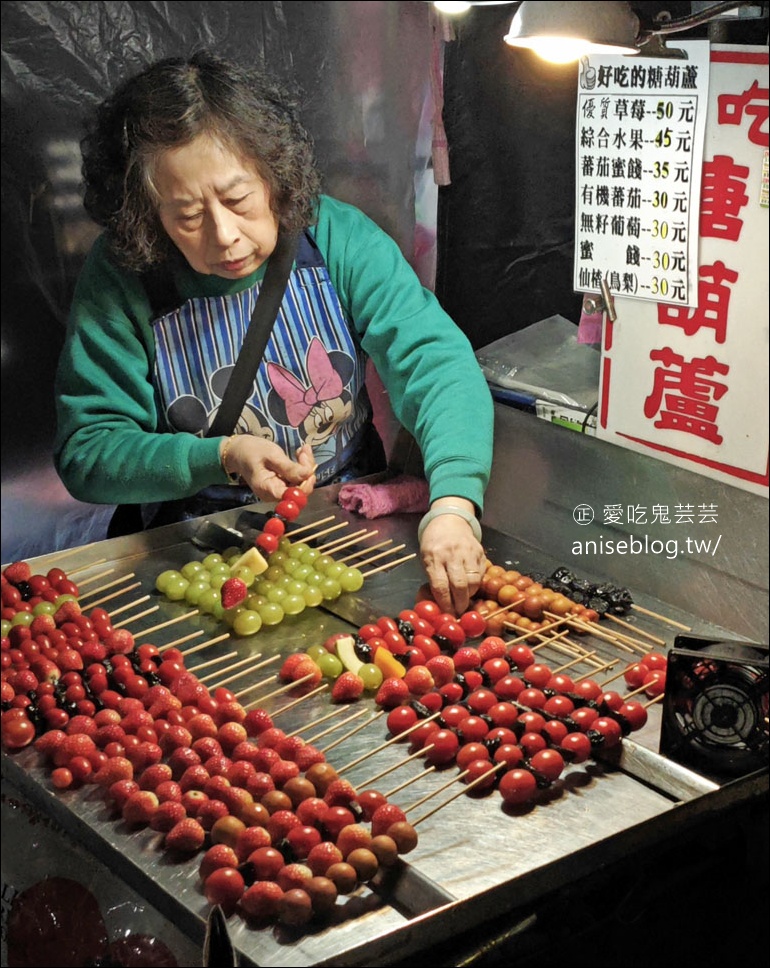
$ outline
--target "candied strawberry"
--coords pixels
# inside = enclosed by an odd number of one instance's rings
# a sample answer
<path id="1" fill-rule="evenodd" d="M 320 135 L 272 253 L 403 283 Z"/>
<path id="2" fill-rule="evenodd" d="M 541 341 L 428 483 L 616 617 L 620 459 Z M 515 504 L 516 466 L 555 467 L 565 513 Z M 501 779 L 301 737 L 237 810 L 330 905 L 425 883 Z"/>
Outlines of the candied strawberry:
<path id="1" fill-rule="evenodd" d="M 167 849 L 183 853 L 194 853 L 202 848 L 206 837 L 206 833 L 202 826 L 193 818 L 187 817 L 176 824 L 166 835 L 164 845 Z"/>
<path id="2" fill-rule="evenodd" d="M 222 867 L 237 867 L 239 862 L 239 858 L 234 849 L 223 843 L 218 843 L 209 848 L 204 854 L 199 867 L 199 876 L 204 880 L 215 870 Z"/>
<path id="3" fill-rule="evenodd" d="M 257 742 L 259 749 L 271 749 L 275 750 L 275 748 L 279 742 L 283 741 L 286 737 L 285 731 L 277 727 L 273 727 L 262 732 L 258 738 Z"/>
<path id="4" fill-rule="evenodd" d="M 281 757 L 286 760 L 294 760 L 297 753 L 305 745 L 305 741 L 299 736 L 285 736 L 274 746 Z"/>
<path id="5" fill-rule="evenodd" d="M 110 758 L 104 766 L 99 769 L 94 778 L 95 782 L 106 789 L 112 786 L 113 783 L 122 780 L 133 780 L 134 770 L 133 766 L 129 760 L 122 756 L 115 756 Z"/>
<path id="6" fill-rule="evenodd" d="M 420 697 L 434 688 L 435 684 L 433 677 L 430 671 L 424 666 L 417 665 L 408 669 L 404 677 L 404 681 L 412 695 Z"/>
<path id="7" fill-rule="evenodd" d="M 139 790 L 138 784 L 134 781 L 130 779 L 121 779 L 110 785 L 107 792 L 109 800 L 113 803 L 115 810 L 119 813 L 121 812 L 125 803 L 131 795 Z"/>
<path id="8" fill-rule="evenodd" d="M 454 662 L 456 671 L 464 673 L 471 670 L 480 668 L 481 662 L 481 657 L 478 649 L 468 646 L 457 649 L 454 655 Z"/>
<path id="9" fill-rule="evenodd" d="M 283 681 L 295 681 L 299 677 L 296 673 L 297 667 L 308 661 L 312 662 L 311 657 L 304 652 L 298 652 L 290 655 L 285 659 L 279 672 L 279 678 Z"/>
<path id="10" fill-rule="evenodd" d="M 236 607 L 244 601 L 248 593 L 248 589 L 245 583 L 239 578 L 230 578 L 223 583 L 220 591 L 222 608 L 227 609 L 231 609 Z"/>
<path id="11" fill-rule="evenodd" d="M 359 698 L 364 691 L 365 685 L 361 677 L 352 672 L 348 671 L 342 673 L 335 682 L 332 691 L 331 696 L 332 702 L 350 702 Z"/>
<path id="12" fill-rule="evenodd" d="M 184 806 L 179 801 L 168 800 L 164 802 L 161 802 L 152 817 L 149 825 L 151 829 L 159 832 L 166 833 L 186 817 L 186 811 Z"/>
<path id="13" fill-rule="evenodd" d="M 258 922 L 270 922 L 277 916 L 279 905 L 284 893 L 280 886 L 273 881 L 257 881 L 246 889 L 240 901 L 240 908 L 248 918 Z"/>
<path id="14" fill-rule="evenodd" d="M 391 677 L 384 680 L 376 694 L 375 699 L 377 705 L 387 709 L 391 709 L 405 702 L 409 699 L 409 689 L 403 679 Z"/>
<path id="15" fill-rule="evenodd" d="M 134 647 L 134 636 L 126 629 L 116 629 L 103 641 L 110 655 L 127 654 L 133 651 Z"/>
<path id="16" fill-rule="evenodd" d="M 265 709 L 257 708 L 248 712 L 243 724 L 246 727 L 248 735 L 252 737 L 257 736 L 262 732 L 272 727 L 273 723 L 272 719 Z"/>
<path id="17" fill-rule="evenodd" d="M 325 756 L 323 752 L 310 744 L 306 744 L 295 753 L 294 760 L 302 772 L 306 771 L 315 764 L 325 762 Z"/>
<path id="18" fill-rule="evenodd" d="M 77 756 L 88 756 L 97 748 L 95 743 L 91 736 L 83 732 L 75 732 L 67 735 L 61 745 L 62 752 L 69 758 Z M 80 717 L 73 717 L 74 720 Z"/>
<path id="19" fill-rule="evenodd" d="M 440 655 L 429 659 L 426 664 L 426 668 L 432 676 L 436 687 L 439 688 L 444 685 L 453 680 L 456 672 L 454 661 L 450 656 Z"/>
<path id="20" fill-rule="evenodd" d="M 372 823 L 371 830 L 372 836 L 377 836 L 383 834 L 387 834 L 388 829 L 395 823 L 406 821 L 406 816 L 403 810 L 394 804 L 386 803 L 376 809 L 372 817 Z"/>
<path id="21" fill-rule="evenodd" d="M 346 806 L 355 801 L 357 797 L 357 793 L 355 789 L 349 781 L 342 779 L 336 779 L 331 782 L 325 791 L 323 799 L 330 806 Z"/>
<path id="22" fill-rule="evenodd" d="M 507 646 L 504 640 L 498 636 L 488 636 L 479 643 L 477 647 L 482 663 L 494 658 L 500 658 L 506 655 Z"/>
<path id="23" fill-rule="evenodd" d="M 324 876 L 329 867 L 344 860 L 342 853 L 336 845 L 330 841 L 325 841 L 313 847 L 305 860 L 305 864 L 311 869 L 314 875 L 319 876 Z"/>
<path id="24" fill-rule="evenodd" d="M 195 816 L 200 825 L 206 830 L 211 830 L 214 824 L 218 820 L 229 815 L 229 808 L 223 801 L 216 799 L 209 799 L 200 805 L 200 807 Z"/>
<path id="25" fill-rule="evenodd" d="M 69 621 L 72 621 L 81 614 L 81 608 L 78 602 L 73 600 L 66 600 L 54 614 L 55 623 L 60 627 Z"/>
<path id="26" fill-rule="evenodd" d="M 172 778 L 172 769 L 167 764 L 161 763 L 156 763 L 146 767 L 142 772 L 137 781 L 141 789 L 153 791 L 157 793 L 157 789 L 160 784 Z"/>
<path id="27" fill-rule="evenodd" d="M 289 810 L 278 810 L 271 814 L 265 825 L 266 830 L 270 835 L 274 846 L 280 844 L 284 839 L 289 831 L 296 827 L 301 827 L 302 823 L 293 811 Z"/>
<path id="28" fill-rule="evenodd" d="M 300 769 L 297 763 L 293 761 L 280 759 L 270 766 L 269 774 L 278 788 L 283 788 L 284 784 L 289 780 L 299 776 Z"/>
<path id="29" fill-rule="evenodd" d="M 124 804 L 121 813 L 125 822 L 131 825 L 148 825 L 151 821 L 155 812 L 159 807 L 159 801 L 154 792 L 140 789 L 131 794 Z"/>
<path id="30" fill-rule="evenodd" d="M 53 758 L 54 754 L 62 747 L 67 735 L 63 730 L 52 729 L 44 733 L 34 741 L 34 746 L 37 751 L 46 756 Z"/>
<path id="31" fill-rule="evenodd" d="M 21 582 L 28 582 L 32 574 L 31 568 L 27 562 L 23 561 L 15 561 L 7 566 L 3 571 L 3 575 L 7 581 L 14 585 L 18 585 Z"/>

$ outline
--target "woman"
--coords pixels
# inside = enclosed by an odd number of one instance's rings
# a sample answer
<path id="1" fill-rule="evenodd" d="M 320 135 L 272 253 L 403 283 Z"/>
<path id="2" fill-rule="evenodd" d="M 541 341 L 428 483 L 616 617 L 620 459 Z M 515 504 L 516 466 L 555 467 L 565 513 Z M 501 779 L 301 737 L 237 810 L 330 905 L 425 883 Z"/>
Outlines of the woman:
<path id="1" fill-rule="evenodd" d="M 373 470 L 373 441 L 382 450 L 371 424 L 371 408 L 364 385 L 365 359 L 370 356 L 388 391 L 395 414 L 420 444 L 432 507 L 419 527 L 421 556 L 436 600 L 447 610 L 463 611 L 478 585 L 485 560 L 478 521 L 491 463 L 493 405 L 468 341 L 421 285 L 392 240 L 356 208 L 320 194 L 310 141 L 285 96 L 259 75 L 204 53 L 155 64 L 126 83 L 101 105 L 83 145 L 86 210 L 105 230 L 92 249 L 78 283 L 57 378 L 58 428 L 55 465 L 72 496 L 86 502 L 151 504 L 182 499 L 241 482 L 244 502 L 277 500 L 288 484 L 305 489 Z M 280 233 L 300 238 L 288 286 L 249 398 L 232 433 L 208 436 Z"/>

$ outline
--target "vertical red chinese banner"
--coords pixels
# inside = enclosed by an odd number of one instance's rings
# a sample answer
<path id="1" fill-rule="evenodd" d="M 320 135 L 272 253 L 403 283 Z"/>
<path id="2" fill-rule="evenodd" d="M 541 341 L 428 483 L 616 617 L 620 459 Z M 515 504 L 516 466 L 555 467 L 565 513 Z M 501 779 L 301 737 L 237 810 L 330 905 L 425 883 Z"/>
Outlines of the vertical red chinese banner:
<path id="1" fill-rule="evenodd" d="M 605 325 L 598 436 L 760 494 L 768 495 L 768 205 L 767 182 L 768 150 L 768 53 L 765 47 L 713 47 L 712 52 L 700 199 L 697 308 L 669 303 L 648 303 L 620 297 L 616 300 L 617 322 Z"/>

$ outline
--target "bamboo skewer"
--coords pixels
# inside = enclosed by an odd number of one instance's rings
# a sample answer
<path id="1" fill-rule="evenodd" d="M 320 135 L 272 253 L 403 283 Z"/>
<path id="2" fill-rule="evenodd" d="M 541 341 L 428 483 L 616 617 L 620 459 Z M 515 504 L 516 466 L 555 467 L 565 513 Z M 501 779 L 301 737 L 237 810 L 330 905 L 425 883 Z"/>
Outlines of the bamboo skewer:
<path id="1" fill-rule="evenodd" d="M 97 595 L 103 592 L 135 577 L 135 573 L 129 573 L 90 591 L 86 592 L 79 596 L 79 600 L 88 598 L 93 595 Z M 86 607 L 90 608 L 93 606 L 88 606 Z"/>
<path id="2" fill-rule="evenodd" d="M 334 555 L 340 550 L 361 541 L 366 537 L 374 536 L 379 532 L 375 531 L 368 531 L 365 528 L 327 543 L 321 546 L 319 546 L 317 550 L 324 554 Z"/>
<path id="3" fill-rule="evenodd" d="M 569 633 L 566 631 L 550 637 L 544 637 L 544 641 L 532 648 L 533 652 L 541 648 L 553 648 L 554 651 L 576 658 L 586 658 L 586 656 L 595 654 L 566 638 Z M 592 658 L 587 658 L 586 661 L 590 664 L 600 668 L 602 667 L 600 662 Z"/>
<path id="4" fill-rule="evenodd" d="M 424 747 L 370 778 L 356 785 L 360 788 L 366 788 L 383 777 L 404 765 L 425 754 L 434 747 L 434 744 L 429 744 Z"/>
<path id="5" fill-rule="evenodd" d="M 624 675 L 628 667 L 627 665 L 625 668 L 619 671 L 609 678 L 605 680 L 600 684 L 602 689 L 606 686 L 620 678 Z"/>
<path id="6" fill-rule="evenodd" d="M 112 618 L 126 611 L 135 606 L 145 602 L 151 598 L 149 594 L 110 611 L 110 617 Z"/>
<path id="7" fill-rule="evenodd" d="M 455 775 L 449 780 L 431 792 L 422 797 L 404 809 L 404 813 L 408 813 L 459 781 L 469 773 L 467 769 Z"/>
<path id="8" fill-rule="evenodd" d="M 328 682 L 323 684 L 301 697 L 292 701 L 278 710 L 271 714 L 273 719 L 293 708 L 300 703 L 327 690 L 329 686 Z"/>
<path id="9" fill-rule="evenodd" d="M 397 566 L 417 557 L 416 553 L 411 553 L 401 558 L 379 566 L 366 572 L 362 572 L 363 578 L 367 578 L 377 573 Z"/>
<path id="10" fill-rule="evenodd" d="M 383 710 L 370 717 L 370 718 L 322 749 L 321 752 L 325 754 L 349 738 L 366 728 L 373 723 L 383 715 L 385 711 Z"/>
<path id="11" fill-rule="evenodd" d="M 584 623 L 572 616 L 571 627 L 576 630 L 584 631 L 602 640 L 607 641 L 629 653 L 635 652 L 631 647 L 619 641 L 617 636 L 602 632 L 594 627 L 596 623 Z M 553 617 L 551 613 L 545 613 L 549 618 Z"/>
<path id="12" fill-rule="evenodd" d="M 477 786 L 485 780 L 491 775 L 497 772 L 506 765 L 503 763 L 499 763 L 478 777 L 441 804 L 412 822 L 412 826 L 415 827 L 422 822 L 463 794 Z"/>
<path id="13" fill-rule="evenodd" d="M 588 653 L 586 656 L 579 656 L 573 659 L 569 662 L 558 667 L 553 670 L 554 675 L 563 671 L 575 665 L 588 660 L 590 658 L 596 655 L 596 651 Z"/>
<path id="14" fill-rule="evenodd" d="M 593 670 L 593 675 L 594 675 L 605 670 L 610 670 L 616 665 L 619 660 L 617 659 L 613 659 L 604 663 Z M 581 681 L 587 677 L 581 676 L 578 681 Z"/>
<path id="15" fill-rule="evenodd" d="M 362 715 L 366 714 L 367 709 L 359 709 L 347 717 L 324 730 L 307 739 L 306 742 L 313 745 L 324 737 L 334 732 L 342 726 L 358 718 Z"/>
<path id="16" fill-rule="evenodd" d="M 209 681 L 212 681 L 222 675 L 232 672 L 237 669 L 243 670 L 243 667 L 250 664 L 256 659 L 262 657 L 259 654 L 254 656 L 249 656 L 239 661 L 224 669 L 222 669 L 203 678 L 200 681 L 205 684 Z M 239 677 L 244 672 L 242 671 L 227 680 L 222 681 L 217 684 L 222 687 L 234 679 Z"/>
<path id="17" fill-rule="evenodd" d="M 230 638 L 230 633 L 228 632 L 206 641 L 192 648 L 183 651 L 182 654 L 185 658 L 213 645 L 217 644 Z M 178 641 L 182 642 L 195 636 L 189 636 L 184 639 Z M 203 634 L 202 630 L 197 634 Z"/>
<path id="18" fill-rule="evenodd" d="M 236 699 L 239 699 L 244 695 L 253 689 L 263 686 L 271 684 L 278 681 L 278 674 L 274 674 L 259 683 L 255 683 L 236 694 Z M 261 699 L 253 701 L 256 702 L 262 701 Z"/>
<path id="19" fill-rule="evenodd" d="M 430 716 L 419 720 L 411 726 L 394 736 L 388 740 L 337 770 L 338 774 L 341 774 L 359 763 L 370 756 L 384 749 L 408 735 L 426 722 L 430 721 L 436 718 L 440 715 L 440 710 Z"/>
<path id="20" fill-rule="evenodd" d="M 100 564 L 107 562 L 107 558 L 101 558 L 89 563 L 89 564 L 77 567 L 68 572 L 68 577 L 90 569 Z M 83 549 L 81 548 L 77 548 L 63 553 L 64 554 L 74 553 Z"/>
<path id="21" fill-rule="evenodd" d="M 523 597 L 507 605 L 488 613 L 483 616 L 486 620 L 508 611 L 525 601 L 525 596 L 521 596 Z"/>
<path id="22" fill-rule="evenodd" d="M 104 603 L 138 588 L 141 587 L 141 582 L 137 582 L 128 586 L 127 586 L 101 598 L 94 602 L 90 603 L 85 606 L 88 610 L 98 607 Z M 147 599 L 140 599 L 143 601 Z"/>
<path id="23" fill-rule="evenodd" d="M 644 608 L 636 604 L 631 604 L 632 609 L 650 617 L 655 618 L 681 630 L 688 632 L 692 631 L 691 627 L 685 625 L 656 612 Z"/>
<path id="24" fill-rule="evenodd" d="M 338 544 L 353 539 L 353 543 L 358 540 L 367 532 L 365 528 L 352 533 L 338 537 L 321 545 L 316 545 L 316 550 L 323 554 L 333 554 Z"/>
<path id="25" fill-rule="evenodd" d="M 315 727 L 337 716 L 347 708 L 343 706 L 339 706 L 311 724 Z M 305 724 L 297 729 L 286 734 L 287 737 L 293 737 L 305 731 L 306 727 Z M 313 741 L 309 740 L 305 741 L 309 743 Z"/>
<path id="26" fill-rule="evenodd" d="M 288 683 L 283 686 L 276 689 L 264 696 L 258 698 L 255 702 L 263 702 L 277 695 L 280 695 L 307 682 L 315 676 L 315 673 L 311 673 L 293 682 Z M 236 698 L 256 687 L 252 685 L 241 693 L 236 694 Z M 259 685 L 263 685 L 266 683 L 260 683 Z M 247 709 L 251 707 L 243 707 Z"/>
<path id="27" fill-rule="evenodd" d="M 238 654 L 236 650 L 226 653 L 226 654 L 207 661 L 196 666 L 192 671 L 197 676 L 199 672 L 214 665 L 224 661 L 237 655 Z M 199 681 L 205 682 L 204 678 Z"/>
<path id="28" fill-rule="evenodd" d="M 85 585 L 114 573 L 116 568 L 111 568 L 77 582 L 79 590 Z M 79 597 L 85 597 L 88 593 L 84 593 Z M 132 574 L 128 576 L 124 576 L 124 578 L 135 576 Z M 119 582 L 122 579 L 118 579 Z"/>
<path id="29" fill-rule="evenodd" d="M 145 636 L 153 633 L 167 627 L 193 617 L 199 614 L 198 608 L 182 615 L 165 621 L 142 631 L 141 635 Z"/>
<path id="30" fill-rule="evenodd" d="M 651 634 L 642 629 L 636 627 L 616 616 L 607 614 L 603 617 L 608 620 L 625 628 L 634 631 L 636 634 L 641 636 L 662 647 L 667 645 L 666 641 Z"/>
<path id="31" fill-rule="evenodd" d="M 342 522 L 324 529 L 317 533 L 308 535 L 302 541 L 306 543 L 313 541 L 315 541 L 319 538 L 325 536 L 325 535 L 349 526 L 349 522 Z"/>
<path id="32" fill-rule="evenodd" d="M 205 634 L 203 630 L 196 630 L 196 631 L 188 635 L 172 641 L 159 647 L 159 652 L 162 653 L 171 648 L 184 643 Z"/>
<path id="33" fill-rule="evenodd" d="M 405 781 L 383 795 L 389 800 L 394 795 L 413 783 L 421 779 L 435 771 L 435 766 L 429 766 L 415 776 Z"/>
<path id="34" fill-rule="evenodd" d="M 393 547 L 376 555 L 371 558 L 359 563 L 357 566 L 360 569 L 366 567 L 376 561 L 390 554 L 392 554 L 402 550 L 406 547 L 406 543 Z"/>
<path id="35" fill-rule="evenodd" d="M 124 627 L 141 618 L 158 611 L 160 607 L 159 605 L 155 605 L 147 609 L 132 616 L 128 617 L 117 623 L 111 623 L 115 629 Z M 137 635 L 145 636 L 146 632 L 140 632 Z"/>
<path id="36" fill-rule="evenodd" d="M 49 570 L 52 562 L 59 562 L 61 559 L 80 553 L 98 542 L 92 542 L 86 545 L 63 549 L 45 556 Z M 78 571 L 82 571 L 95 566 L 97 564 L 101 564 L 107 561 L 105 557 L 87 565 L 79 567 L 68 573 L 68 577 Z"/>
<path id="37" fill-rule="evenodd" d="M 651 699 L 647 702 L 643 704 L 644 708 L 646 709 L 655 704 L 661 701 L 664 697 L 663 692 L 661 694 Z"/>
<path id="38" fill-rule="evenodd" d="M 537 634 L 546 637 L 545 633 L 567 622 L 568 618 L 564 618 L 551 622 L 537 630 Z M 527 632 L 511 640 L 506 641 L 504 645 L 509 646 L 532 636 L 535 633 Z M 519 628 L 514 623 L 505 623 L 505 627 Z M 562 635 L 567 635 L 569 631 L 565 631 Z"/>
<path id="39" fill-rule="evenodd" d="M 613 636 L 633 649 L 644 655 L 651 651 L 652 645 L 642 641 L 624 633 L 617 631 L 609 632 L 605 633 Z"/>
<path id="40" fill-rule="evenodd" d="M 238 678 L 246 672 L 255 672 L 264 667 L 280 659 L 280 655 L 276 654 L 251 667 L 236 674 L 227 679 L 217 683 L 217 687 L 221 687 Z M 248 661 L 252 661 L 255 659 L 260 657 L 260 654 L 249 657 Z M 220 675 L 222 671 L 229 671 L 227 670 L 221 670 Z M 234 664 L 231 668 L 235 668 Z"/>
<path id="41" fill-rule="evenodd" d="M 385 547 L 390 544 L 392 544 L 393 539 L 388 539 L 384 541 L 368 547 L 367 548 L 358 550 L 343 558 L 339 559 L 339 563 L 345 563 L 355 558 L 381 548 Z"/>
<path id="42" fill-rule="evenodd" d="M 330 515 L 317 521 L 312 522 L 303 526 L 286 532 L 286 536 L 290 541 L 296 536 L 311 530 L 316 527 L 323 525 L 331 521 L 335 520 L 334 515 Z"/>
<path id="43" fill-rule="evenodd" d="M 622 699 L 626 700 L 641 693 L 646 691 L 650 687 L 651 683 L 649 682 L 643 684 L 632 691 L 624 694 Z"/>

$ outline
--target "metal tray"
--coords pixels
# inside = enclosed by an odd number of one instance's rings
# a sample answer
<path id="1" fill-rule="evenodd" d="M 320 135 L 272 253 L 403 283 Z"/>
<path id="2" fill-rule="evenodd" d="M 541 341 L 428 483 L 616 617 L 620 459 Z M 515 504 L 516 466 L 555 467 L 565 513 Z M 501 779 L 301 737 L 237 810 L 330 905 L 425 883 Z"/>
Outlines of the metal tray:
<path id="1" fill-rule="evenodd" d="M 660 708 L 652 705 L 647 725 L 604 759 L 568 767 L 560 780 L 524 809 L 504 809 L 498 792 L 463 793 L 418 824 L 419 845 L 384 876 L 339 901 L 332 921 L 297 934 L 280 927 L 255 930 L 234 914 L 227 924 L 242 966 L 388 965 L 505 912 L 529 903 L 610 863 L 646 850 L 716 811 L 727 810 L 767 790 L 767 774 L 719 784 L 658 755 Z M 133 831 L 109 818 L 103 802 L 92 788 L 55 793 L 33 750 L 3 756 L 3 776 L 195 942 L 202 945 L 208 911 L 197 876 L 198 859 L 172 863 L 160 847 L 161 836 L 149 830 Z M 149 594 L 149 599 L 125 611 L 134 614 L 157 603 L 159 609 L 130 626 L 140 641 L 142 630 L 190 610 L 166 601 L 153 590 L 158 573 L 206 554 L 200 547 L 201 520 L 86 546 L 65 555 L 36 558 L 33 564 L 42 571 L 56 563 L 84 578 L 114 568 L 108 581 L 133 572 L 142 587 L 103 606 L 111 611 Z M 323 641 L 328 635 L 410 606 L 424 577 L 416 558 L 368 578 L 361 593 L 345 595 L 327 607 L 309 610 L 253 637 L 219 643 L 189 659 L 189 667 L 236 649 L 240 656 L 286 654 Z M 383 745 L 388 733 L 370 698 L 358 703 L 372 712 L 326 736 L 327 745 L 362 721 L 369 724 L 326 753 L 337 769 L 359 760 L 342 774 L 360 789 L 372 786 L 386 794 L 425 769 L 419 759 L 403 763 L 408 752 L 404 744 Z M 425 799 L 407 815 L 414 821 L 462 790 L 459 784 L 447 785 L 457 771 L 454 767 L 425 775 L 389 798 L 405 809 Z M 323 728 L 312 725 L 332 708 L 323 692 L 287 711 L 277 724 L 310 739 Z M 536 555 L 519 562 L 514 539 L 487 529 L 484 537 L 490 560 L 540 571 L 558 564 Z M 370 523 L 378 541 L 389 538 L 416 552 L 415 517 L 397 515 Z M 187 632 L 201 631 L 200 642 L 221 634 L 225 629 L 209 617 L 196 615 L 151 637 L 160 646 Z M 331 513 L 358 531 L 362 522 L 332 504 L 333 490 L 315 493 L 302 522 L 319 520 Z M 619 670 L 634 657 L 597 638 L 581 640 L 602 659 L 617 658 Z M 634 615 L 631 622 L 673 643 L 674 628 Z M 668 608 L 669 616 L 706 634 L 728 634 Z M 237 512 L 224 512 L 211 518 L 213 524 L 235 528 Z M 563 654 L 544 648 L 539 655 L 553 666 L 569 661 Z M 273 713 L 292 699 L 284 695 L 266 701 L 263 706 Z M 663 607 L 634 593 L 637 601 L 657 612 Z M 247 675 L 230 689 L 251 685 Z M 392 771 L 375 782 L 369 780 L 391 767 Z"/>

